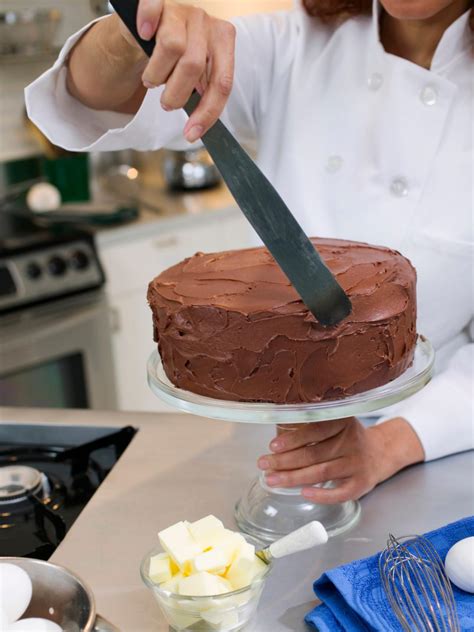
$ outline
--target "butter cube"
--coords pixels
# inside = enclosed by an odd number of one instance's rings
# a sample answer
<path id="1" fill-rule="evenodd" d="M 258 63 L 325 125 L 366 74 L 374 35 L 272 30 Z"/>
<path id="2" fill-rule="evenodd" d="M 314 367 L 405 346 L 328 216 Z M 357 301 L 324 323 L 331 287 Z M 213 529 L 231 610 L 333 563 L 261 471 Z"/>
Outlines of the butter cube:
<path id="1" fill-rule="evenodd" d="M 240 548 L 241 549 L 227 572 L 225 576 L 230 582 L 235 590 L 243 588 L 250 585 L 255 577 L 266 569 L 266 564 L 261 560 L 255 556 L 255 548 L 247 543 Z"/>
<path id="2" fill-rule="evenodd" d="M 170 556 L 170 562 L 171 572 L 173 576 L 177 573 L 180 572 L 180 569 L 173 559 Z"/>
<path id="3" fill-rule="evenodd" d="M 182 521 L 158 533 L 159 540 L 161 545 L 180 569 L 185 568 L 186 564 L 192 561 L 201 551 L 200 547 L 190 533 L 187 527 Z"/>
<path id="4" fill-rule="evenodd" d="M 231 563 L 232 559 L 226 550 L 218 547 L 209 550 L 196 556 L 192 564 L 193 568 L 193 572 L 198 572 L 205 571 L 217 574 L 225 573 L 227 566 Z"/>
<path id="5" fill-rule="evenodd" d="M 169 580 L 160 585 L 160 588 L 165 590 L 173 594 L 179 594 L 179 584 L 180 580 L 184 578 L 184 576 L 180 571 L 172 576 Z"/>
<path id="6" fill-rule="evenodd" d="M 172 578 L 172 573 L 170 557 L 167 553 L 162 553 L 155 556 L 150 559 L 149 570 L 149 576 L 151 580 L 155 583 L 159 584 L 166 582 Z"/>
<path id="7" fill-rule="evenodd" d="M 200 616 L 201 611 L 208 610 L 215 606 L 215 598 L 209 597 L 210 598 L 200 597 L 199 601 L 186 599 L 181 599 L 176 601 L 175 604 L 181 611 L 186 612 L 194 613 L 194 615 L 198 614 Z M 220 600 L 223 597 L 219 596 Z"/>
<path id="8" fill-rule="evenodd" d="M 182 578 L 179 583 L 179 594 L 190 596 L 211 596 L 223 594 L 232 591 L 232 585 L 225 579 L 216 575 L 204 571 Z"/>
<path id="9" fill-rule="evenodd" d="M 191 614 L 176 611 L 175 609 L 166 609 L 166 617 L 171 626 L 173 630 L 183 630 L 189 628 L 193 626 L 199 622 L 200 618 Z"/>
<path id="10" fill-rule="evenodd" d="M 232 562 L 238 553 L 242 545 L 246 544 L 245 538 L 241 534 L 233 532 L 224 528 L 222 531 L 217 534 L 212 545 L 213 548 L 218 548 L 224 551 L 229 559 L 229 564 Z"/>
<path id="11" fill-rule="evenodd" d="M 203 551 L 213 546 L 219 533 L 224 530 L 223 523 L 214 516 L 213 515 L 209 515 L 193 523 L 188 523 L 188 529 L 194 539 L 200 546 Z"/>
<path id="12" fill-rule="evenodd" d="M 238 615 L 236 611 L 219 612 L 219 610 L 209 610 L 201 613 L 202 619 L 207 622 L 216 627 L 216 629 L 222 628 L 227 630 L 232 628 L 238 625 L 239 621 Z"/>

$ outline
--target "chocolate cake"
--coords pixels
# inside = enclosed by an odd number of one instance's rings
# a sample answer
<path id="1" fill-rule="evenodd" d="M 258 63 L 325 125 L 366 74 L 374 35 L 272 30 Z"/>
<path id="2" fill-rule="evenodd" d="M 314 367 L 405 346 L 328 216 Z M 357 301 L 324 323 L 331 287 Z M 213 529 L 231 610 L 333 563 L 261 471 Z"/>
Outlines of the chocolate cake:
<path id="1" fill-rule="evenodd" d="M 154 334 L 166 374 L 173 384 L 183 389 L 214 398 L 239 401 L 286 403 L 314 402 L 341 398 L 377 387 L 398 377 L 412 363 L 416 339 L 416 273 L 409 261 L 396 251 L 361 243 L 340 240 L 312 239 L 322 257 L 352 301 L 353 312 L 337 326 L 325 327 L 319 324 L 303 303 L 265 247 L 208 254 L 198 253 L 161 273 L 149 285 L 148 298 L 153 314 Z"/>

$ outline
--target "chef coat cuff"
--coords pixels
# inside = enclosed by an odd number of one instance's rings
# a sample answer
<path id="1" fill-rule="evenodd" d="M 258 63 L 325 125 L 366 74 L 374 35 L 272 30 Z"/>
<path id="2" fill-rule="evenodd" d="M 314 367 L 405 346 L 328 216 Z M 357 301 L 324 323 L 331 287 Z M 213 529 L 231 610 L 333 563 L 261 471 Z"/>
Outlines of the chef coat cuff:
<path id="1" fill-rule="evenodd" d="M 99 111 L 87 107 L 71 96 L 67 89 L 66 82 L 67 69 L 65 65 L 69 53 L 79 39 L 97 20 L 95 20 L 69 38 L 62 49 L 55 64 L 25 89 L 25 100 L 28 116 L 52 143 L 71 151 L 111 151 L 125 149 L 153 150 L 166 146 L 172 149 L 187 149 L 191 147 L 182 134 L 187 118 L 183 110 L 166 113 L 161 107 L 160 100 L 163 87 L 148 91 L 136 116 L 109 111 Z"/>
<path id="2" fill-rule="evenodd" d="M 474 344 L 470 343 L 458 350 L 447 369 L 434 377 L 430 383 L 421 391 L 402 404 L 393 409 L 391 415 L 382 417 L 377 423 L 382 423 L 395 416 L 404 418 L 408 421 L 417 434 L 424 448 L 426 461 L 432 460 L 474 448 L 473 388 L 474 378 Z"/>

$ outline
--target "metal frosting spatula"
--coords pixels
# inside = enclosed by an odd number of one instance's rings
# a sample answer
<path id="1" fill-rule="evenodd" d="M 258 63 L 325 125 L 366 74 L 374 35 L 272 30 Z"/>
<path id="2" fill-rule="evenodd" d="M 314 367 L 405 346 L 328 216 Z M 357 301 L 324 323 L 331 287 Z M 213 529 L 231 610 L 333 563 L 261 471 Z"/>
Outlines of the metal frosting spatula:
<path id="1" fill-rule="evenodd" d="M 204 144 L 239 206 L 311 312 L 320 323 L 326 326 L 335 325 L 351 312 L 350 300 L 320 257 L 317 251 L 275 189 L 219 119 L 215 125 L 201 138 Z M 111 4 L 147 55 L 151 57 L 156 41 L 146 41 L 139 37 L 136 25 L 138 0 L 111 0 Z M 201 99 L 195 90 L 184 108 L 188 115 L 192 114 Z"/>

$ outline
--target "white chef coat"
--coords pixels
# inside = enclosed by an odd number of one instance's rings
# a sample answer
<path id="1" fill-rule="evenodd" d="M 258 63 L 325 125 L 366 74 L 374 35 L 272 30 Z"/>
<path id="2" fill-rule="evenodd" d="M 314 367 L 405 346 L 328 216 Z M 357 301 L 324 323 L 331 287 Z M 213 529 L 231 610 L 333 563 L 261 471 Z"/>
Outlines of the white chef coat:
<path id="1" fill-rule="evenodd" d="M 258 162 L 308 234 L 360 240 L 396 248 L 411 260 L 418 272 L 418 331 L 428 337 L 438 351 L 437 374 L 426 388 L 393 411 L 409 420 L 421 440 L 428 460 L 474 447 L 473 410 L 473 222 L 473 39 L 466 13 L 444 32 L 429 70 L 385 52 L 378 37 L 378 4 L 374 2 L 374 15 L 352 18 L 337 26 L 328 26 L 298 10 L 270 15 L 245 17 L 235 20 L 237 31 L 235 84 L 223 118 L 240 140 L 258 138 Z M 77 151 L 134 149 L 150 150 L 168 146 L 187 146 L 181 135 L 186 119 L 183 111 L 165 113 L 160 106 L 161 88 L 149 90 L 136 116 L 90 110 L 69 95 L 65 85 L 65 58 L 84 30 L 68 39 L 55 65 L 26 89 L 28 115 L 56 145 Z"/>

